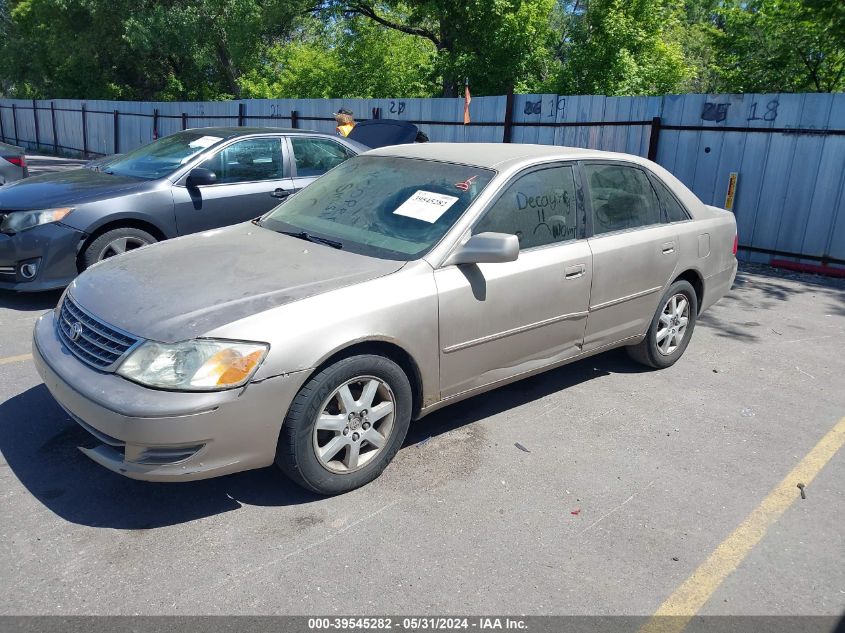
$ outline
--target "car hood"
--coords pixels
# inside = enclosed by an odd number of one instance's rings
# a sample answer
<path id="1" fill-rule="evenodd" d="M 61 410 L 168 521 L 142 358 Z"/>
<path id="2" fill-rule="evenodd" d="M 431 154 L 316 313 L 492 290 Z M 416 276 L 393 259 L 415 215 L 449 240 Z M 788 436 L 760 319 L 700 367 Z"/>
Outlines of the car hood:
<path id="1" fill-rule="evenodd" d="M 71 284 L 69 292 L 80 306 L 103 321 L 140 337 L 165 342 L 175 342 L 201 336 L 219 327 L 257 313 L 314 295 L 389 274 L 400 269 L 405 263 L 368 257 L 283 235 L 250 223 L 245 223 L 200 234 L 170 240 L 103 261 L 86 271 Z"/>
<path id="2" fill-rule="evenodd" d="M 0 211 L 40 209 L 72 205 L 106 199 L 148 187 L 151 181 L 146 181 L 115 175 L 110 175 L 89 169 L 75 169 L 67 171 L 45 174 L 14 182 L 0 189 Z"/>

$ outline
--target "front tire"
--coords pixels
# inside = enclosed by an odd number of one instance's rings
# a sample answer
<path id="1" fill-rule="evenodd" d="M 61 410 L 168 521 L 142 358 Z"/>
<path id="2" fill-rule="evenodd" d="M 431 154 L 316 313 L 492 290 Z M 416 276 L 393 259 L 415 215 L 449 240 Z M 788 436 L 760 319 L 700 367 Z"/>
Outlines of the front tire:
<path id="1" fill-rule="evenodd" d="M 94 239 L 85 249 L 83 253 L 83 264 L 86 269 L 98 262 L 123 253 L 132 250 L 154 243 L 158 241 L 153 235 L 140 229 L 132 227 L 120 227 L 106 232 Z"/>
<path id="2" fill-rule="evenodd" d="M 294 399 L 284 421 L 277 448 L 276 463 L 288 477 L 301 486 L 316 493 L 327 495 L 343 493 L 362 486 L 379 476 L 401 447 L 409 427 L 412 410 L 412 390 L 407 376 L 399 366 L 388 358 L 372 355 L 360 355 L 341 360 L 318 373 L 305 384 Z"/>
<path id="3" fill-rule="evenodd" d="M 673 283 L 662 297 L 645 338 L 638 344 L 626 348 L 630 357 L 637 362 L 653 368 L 668 368 L 680 359 L 689 343 L 695 327 L 698 311 L 698 301 L 694 288 L 686 281 L 680 280 Z"/>

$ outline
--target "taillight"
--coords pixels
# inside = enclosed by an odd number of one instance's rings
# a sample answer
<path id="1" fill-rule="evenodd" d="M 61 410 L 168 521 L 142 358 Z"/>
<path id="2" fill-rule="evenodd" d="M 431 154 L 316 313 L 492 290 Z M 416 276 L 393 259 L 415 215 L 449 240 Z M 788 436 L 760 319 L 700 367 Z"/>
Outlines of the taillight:
<path id="1" fill-rule="evenodd" d="M 738 234 L 735 234 L 734 240 L 733 243 L 733 255 L 736 256 L 738 251 Z"/>
<path id="2" fill-rule="evenodd" d="M 7 161 L 17 166 L 22 168 L 26 167 L 26 163 L 25 156 L 11 156 L 7 157 L 4 157 Z"/>

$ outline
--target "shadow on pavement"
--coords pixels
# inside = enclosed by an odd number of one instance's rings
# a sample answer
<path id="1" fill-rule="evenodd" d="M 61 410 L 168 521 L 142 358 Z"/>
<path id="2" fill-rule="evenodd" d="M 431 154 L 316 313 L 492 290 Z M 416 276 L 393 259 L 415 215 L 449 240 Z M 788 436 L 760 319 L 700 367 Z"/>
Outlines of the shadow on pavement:
<path id="1" fill-rule="evenodd" d="M 827 309 L 831 314 L 845 315 L 845 280 L 776 269 L 768 266 L 742 263 L 733 287 L 723 299 L 712 309 L 699 317 L 698 326 L 714 329 L 716 335 L 748 343 L 752 343 L 761 339 L 753 332 L 760 324 L 754 314 L 761 310 L 776 310 L 783 303 L 795 297 L 808 294 L 817 299 L 825 300 L 830 305 Z M 723 318 L 721 308 L 731 304 L 747 316 L 733 321 L 728 321 Z M 792 325 L 796 330 L 804 327 Z"/>
<path id="2" fill-rule="evenodd" d="M 93 446 L 97 442 L 63 412 L 43 385 L 38 385 L 0 404 L 0 449 L 11 470 L 32 495 L 61 518 L 82 525 L 122 529 L 147 529 L 178 524 L 239 509 L 243 505 L 268 506 L 286 506 L 320 501 L 321 497 L 307 492 L 290 482 L 274 467 L 195 482 L 177 483 L 153 483 L 130 480 L 100 467 L 77 450 L 77 446 Z M 636 373 L 647 370 L 628 359 L 623 350 L 616 350 L 524 380 L 452 406 L 413 423 L 404 449 L 429 437 L 442 434 L 577 384 L 613 373 Z"/>
<path id="3" fill-rule="evenodd" d="M 62 290 L 58 290 L 34 293 L 21 293 L 5 290 L 0 290 L 0 308 L 23 311 L 27 311 L 50 310 L 56 306 L 62 294 Z"/>
<path id="4" fill-rule="evenodd" d="M 146 529 L 181 523 L 238 509 L 242 503 L 260 506 L 283 506 L 314 501 L 320 498 L 289 483 L 279 470 L 270 468 L 202 481 L 176 484 L 162 484 L 134 481 L 108 471 L 84 456 L 76 447 L 97 445 L 92 436 L 68 418 L 42 384 L 0 404 L 0 449 L 13 473 L 30 492 L 49 509 L 68 521 L 88 526 L 124 529 Z"/>
<path id="5" fill-rule="evenodd" d="M 510 384 L 444 408 L 412 424 L 404 446 L 418 443 L 493 415 L 499 414 L 591 380 L 613 374 L 634 374 L 654 371 L 631 360 L 623 349 L 616 349 Z"/>

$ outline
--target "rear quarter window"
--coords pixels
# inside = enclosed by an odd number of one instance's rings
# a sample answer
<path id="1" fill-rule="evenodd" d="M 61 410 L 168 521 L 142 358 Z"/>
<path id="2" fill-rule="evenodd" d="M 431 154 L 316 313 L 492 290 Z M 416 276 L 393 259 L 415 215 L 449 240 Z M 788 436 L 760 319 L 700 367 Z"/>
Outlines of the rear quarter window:
<path id="1" fill-rule="evenodd" d="M 659 178 L 652 176 L 652 181 L 662 208 L 664 215 L 669 222 L 676 222 L 690 220 L 690 215 L 668 188 Z"/>

